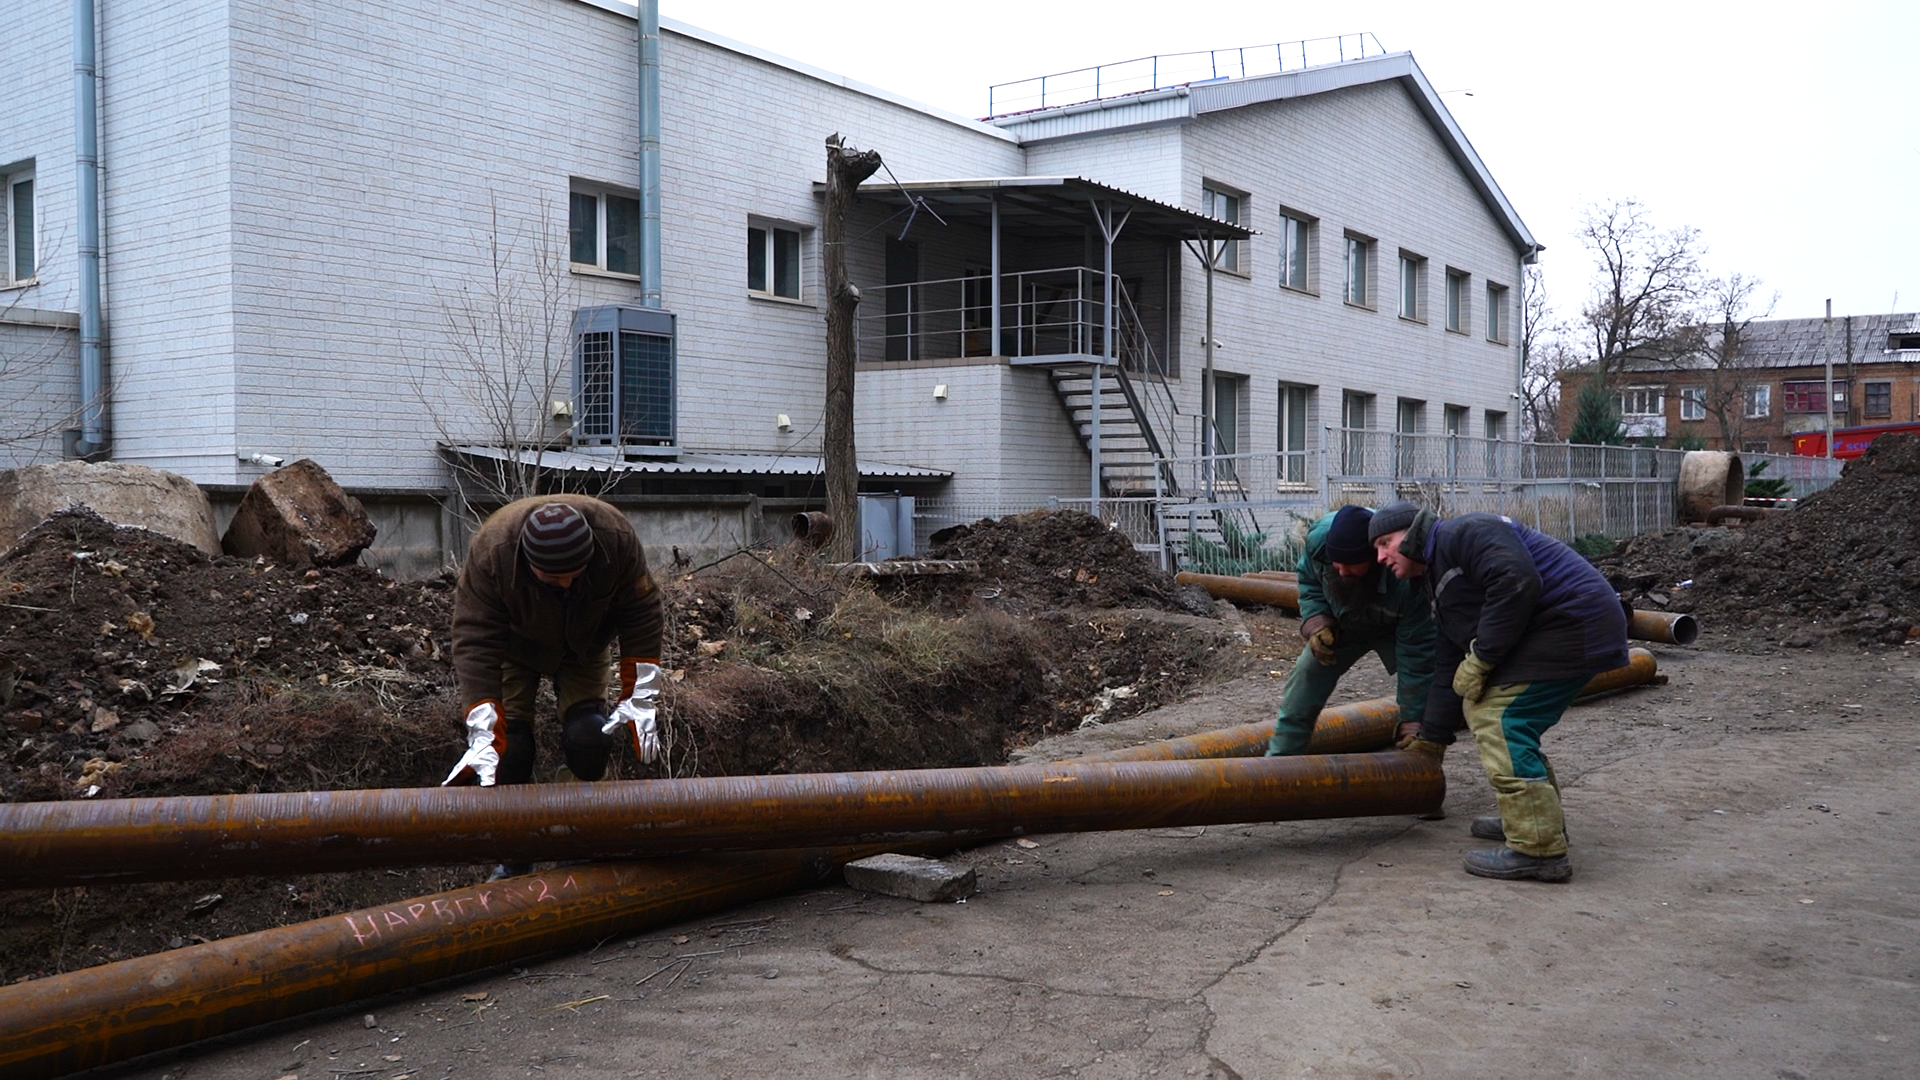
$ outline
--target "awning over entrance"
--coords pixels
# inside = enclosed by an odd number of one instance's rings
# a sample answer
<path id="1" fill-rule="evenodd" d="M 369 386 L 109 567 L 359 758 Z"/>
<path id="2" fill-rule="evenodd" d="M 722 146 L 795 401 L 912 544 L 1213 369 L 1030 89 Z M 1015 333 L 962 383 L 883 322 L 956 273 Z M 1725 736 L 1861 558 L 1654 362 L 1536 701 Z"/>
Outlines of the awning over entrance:
<path id="1" fill-rule="evenodd" d="M 905 182 L 868 180 L 857 191 L 861 200 L 906 207 L 911 199 L 921 199 L 945 220 L 988 225 L 997 202 L 1001 229 L 1027 236 L 1050 234 L 1073 235 L 1091 219 L 1093 203 L 1106 203 L 1114 214 L 1127 215 L 1127 235 L 1132 239 L 1189 240 L 1234 240 L 1250 238 L 1256 231 L 1199 213 L 1080 177 L 1001 177 Z"/>
<path id="2" fill-rule="evenodd" d="M 536 451 L 477 445 L 462 445 L 449 448 L 459 455 L 564 471 L 627 473 L 643 475 L 718 475 L 804 477 L 824 474 L 824 463 L 819 456 L 730 453 L 682 453 L 676 458 L 625 459 L 614 455 L 562 450 Z M 861 479 L 894 479 L 932 481 L 952 479 L 951 471 L 863 460 L 856 465 Z"/>

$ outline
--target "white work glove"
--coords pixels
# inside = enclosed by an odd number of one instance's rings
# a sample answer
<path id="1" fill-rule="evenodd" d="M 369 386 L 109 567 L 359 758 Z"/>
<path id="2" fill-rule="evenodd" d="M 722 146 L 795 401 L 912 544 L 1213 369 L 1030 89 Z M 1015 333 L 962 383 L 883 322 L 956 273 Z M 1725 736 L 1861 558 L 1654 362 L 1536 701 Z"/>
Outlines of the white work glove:
<path id="1" fill-rule="evenodd" d="M 495 702 L 488 700 L 475 705 L 467 714 L 465 720 L 468 749 L 441 786 L 478 784 L 484 786 L 494 786 L 504 744 L 501 730 L 499 710 Z"/>
<path id="2" fill-rule="evenodd" d="M 654 699 L 658 696 L 662 673 L 659 665 L 649 662 L 636 662 L 632 667 L 633 677 L 631 695 L 617 706 L 603 728 L 604 733 L 611 735 L 620 727 L 626 727 L 635 753 L 642 763 L 652 763 L 660 756 L 661 746 L 658 729 L 657 708 Z"/>

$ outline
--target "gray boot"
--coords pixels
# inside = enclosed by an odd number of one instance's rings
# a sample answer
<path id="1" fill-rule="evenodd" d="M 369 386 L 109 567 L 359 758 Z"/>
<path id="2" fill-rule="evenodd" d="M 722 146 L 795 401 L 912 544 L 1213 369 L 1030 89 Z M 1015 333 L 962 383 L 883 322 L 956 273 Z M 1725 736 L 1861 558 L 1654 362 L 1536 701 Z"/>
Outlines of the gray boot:
<path id="1" fill-rule="evenodd" d="M 1476 838 L 1504 842 L 1506 837 L 1502 820 L 1498 815 L 1475 817 L 1472 821 L 1470 827 L 1470 835 Z"/>
<path id="2" fill-rule="evenodd" d="M 1469 852 L 1464 859 L 1464 869 L 1472 875 L 1507 880 L 1532 879 L 1550 883 L 1566 883 L 1573 877 L 1571 863 L 1565 854 L 1543 857 L 1526 855 L 1509 847 Z"/>

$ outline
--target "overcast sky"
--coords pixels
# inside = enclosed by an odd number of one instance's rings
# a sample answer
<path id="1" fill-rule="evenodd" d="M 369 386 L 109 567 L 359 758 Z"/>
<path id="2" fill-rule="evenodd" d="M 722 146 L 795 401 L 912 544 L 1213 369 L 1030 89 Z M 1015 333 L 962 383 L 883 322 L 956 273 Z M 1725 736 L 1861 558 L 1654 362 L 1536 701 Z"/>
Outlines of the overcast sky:
<path id="1" fill-rule="evenodd" d="M 1597 201 L 1637 197 L 1662 227 L 1690 225 L 1701 231 L 1710 272 L 1758 275 L 1779 298 L 1775 317 L 1817 316 L 1831 297 L 1835 314 L 1920 311 L 1920 63 L 1920 4 L 1909 0 L 1827 0 L 1819 5 L 1680 0 L 1485 6 L 1392 2 L 1303 5 L 1240 0 L 1187 4 L 1133 0 L 971 0 L 965 3 L 805 4 L 784 0 L 662 0 L 662 14 L 949 111 L 977 117 L 987 113 L 988 85 L 1153 54 L 1257 45 L 1367 31 L 1389 51 L 1411 51 L 1447 104 L 1539 242 L 1550 294 L 1564 312 L 1576 310 L 1591 279 L 1591 260 L 1576 235 L 1582 208 Z"/>

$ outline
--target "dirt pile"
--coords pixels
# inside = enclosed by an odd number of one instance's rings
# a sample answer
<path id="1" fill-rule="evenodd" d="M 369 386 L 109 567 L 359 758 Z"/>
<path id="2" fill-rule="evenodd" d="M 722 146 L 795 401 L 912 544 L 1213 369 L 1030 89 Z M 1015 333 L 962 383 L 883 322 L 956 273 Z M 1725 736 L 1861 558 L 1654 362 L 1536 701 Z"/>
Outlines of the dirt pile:
<path id="1" fill-rule="evenodd" d="M 1701 620 L 1703 632 L 1790 647 L 1897 645 L 1920 636 L 1920 437 L 1890 434 L 1875 441 L 1833 486 L 1800 502 L 1795 508 L 1740 529 L 1683 529 L 1635 538 L 1595 561 L 1637 606 L 1692 612 Z"/>
<path id="2" fill-rule="evenodd" d="M 1151 608 L 1212 618 L 1215 605 L 1203 588 L 1180 585 L 1135 548 L 1127 537 L 1091 515 L 1068 509 L 1005 516 L 936 532 L 929 558 L 978 561 L 982 577 L 993 583 L 1018 586 L 1019 601 L 1030 606 L 1122 608 Z"/>

